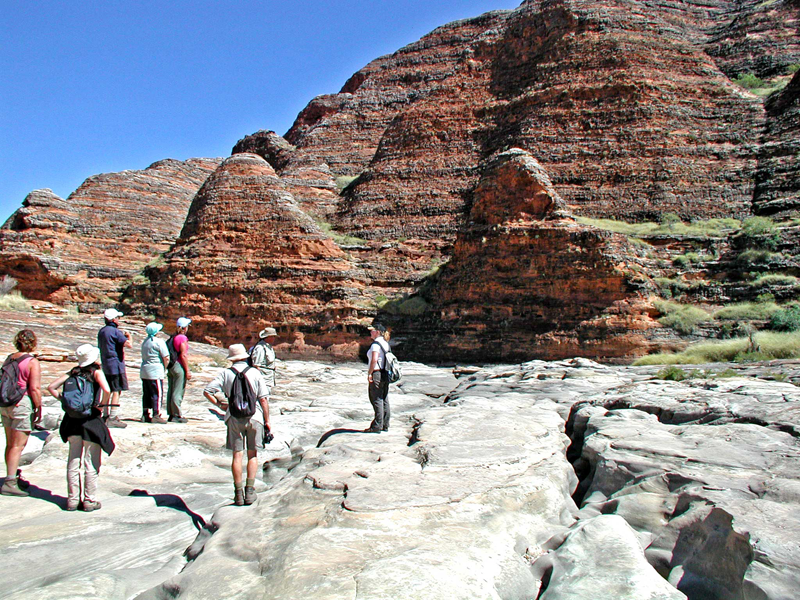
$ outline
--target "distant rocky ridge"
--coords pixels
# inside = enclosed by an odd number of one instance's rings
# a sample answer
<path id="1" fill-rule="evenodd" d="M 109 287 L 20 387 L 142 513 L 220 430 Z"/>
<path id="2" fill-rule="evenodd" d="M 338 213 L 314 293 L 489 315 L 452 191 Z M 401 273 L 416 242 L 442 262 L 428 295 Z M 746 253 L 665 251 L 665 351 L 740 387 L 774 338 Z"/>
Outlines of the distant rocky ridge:
<path id="1" fill-rule="evenodd" d="M 107 307 L 118 302 L 125 287 L 136 276 L 141 274 L 143 267 L 170 247 L 181 228 L 193 196 L 218 163 L 220 159 L 191 159 L 187 161 L 162 160 L 141 171 L 127 171 L 90 177 L 64 201 L 49 190 L 37 190 L 28 195 L 23 204 L 6 222 L 0 230 L 0 272 L 17 278 L 19 290 L 28 297 L 93 308 Z"/>
<path id="2" fill-rule="evenodd" d="M 579 220 L 588 217 L 631 221 L 656 220 L 670 212 L 687 221 L 758 214 L 789 215 L 799 202 L 797 162 L 797 78 L 766 102 L 732 81 L 742 74 L 781 78 L 800 58 L 798 2 L 661 2 L 524 1 L 517 10 L 496 12 L 442 26 L 414 43 L 368 64 L 347 81 L 340 92 L 312 99 L 284 138 L 266 129 L 241 139 L 232 150 L 243 162 L 226 162 L 193 201 L 183 232 L 161 261 L 115 274 L 117 290 L 124 275 L 139 274 L 123 294 L 126 308 L 165 317 L 190 313 L 205 339 L 224 344 L 254 333 L 264 322 L 277 326 L 286 350 L 327 355 L 353 351 L 366 323 L 377 314 L 394 324 L 409 358 L 435 357 L 440 343 L 452 359 L 491 360 L 533 356 L 560 357 L 576 353 L 605 359 L 631 357 L 677 341 L 659 331 L 649 299 L 675 252 L 706 240 L 660 239 L 648 250 Z M 531 189 L 516 179 L 491 183 L 493 165 L 510 150 L 534 165 L 559 210 L 532 215 L 524 209 Z M 237 189 L 238 167 L 255 164 L 253 155 L 261 156 L 271 184 Z M 87 299 L 54 291 L 65 288 L 55 281 L 46 288 L 26 283 L 30 294 L 87 306 Z M 714 289 L 705 296 L 708 301 L 725 301 L 727 291 Z M 717 273 L 735 271 L 734 262 L 716 266 Z M 17 256 L 38 255 L 19 246 Z M 724 242 L 712 249 L 724 256 Z"/>

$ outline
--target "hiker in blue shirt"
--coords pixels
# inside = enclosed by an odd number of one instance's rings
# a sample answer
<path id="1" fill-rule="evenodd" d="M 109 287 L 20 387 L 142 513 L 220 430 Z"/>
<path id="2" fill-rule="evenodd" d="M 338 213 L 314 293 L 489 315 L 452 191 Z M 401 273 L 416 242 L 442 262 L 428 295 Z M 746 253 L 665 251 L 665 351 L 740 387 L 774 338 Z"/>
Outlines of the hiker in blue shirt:
<path id="1" fill-rule="evenodd" d="M 107 427 L 124 428 L 128 425 L 119 419 L 120 398 L 122 391 L 129 390 L 124 359 L 124 349 L 132 347 L 131 336 L 129 332 L 119 329 L 119 318 L 124 315 L 112 307 L 104 312 L 105 326 L 98 331 L 98 345 L 102 361 L 102 369 L 110 388 L 110 393 L 104 393 L 103 402 Z"/>

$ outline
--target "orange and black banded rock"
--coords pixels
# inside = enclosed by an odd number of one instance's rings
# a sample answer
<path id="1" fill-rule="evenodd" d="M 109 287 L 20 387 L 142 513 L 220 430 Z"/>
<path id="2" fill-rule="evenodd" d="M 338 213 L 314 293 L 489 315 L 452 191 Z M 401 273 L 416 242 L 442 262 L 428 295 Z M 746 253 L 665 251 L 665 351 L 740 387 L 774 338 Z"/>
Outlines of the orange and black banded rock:
<path id="1" fill-rule="evenodd" d="M 0 272 L 15 277 L 20 291 L 28 298 L 77 305 L 85 310 L 117 303 L 122 291 L 146 264 L 168 249 L 180 231 L 193 196 L 221 160 L 197 158 L 184 161 L 162 160 L 141 171 L 128 171 L 92 176 L 65 200 L 47 190 L 38 190 L 30 194 L 0 230 Z"/>

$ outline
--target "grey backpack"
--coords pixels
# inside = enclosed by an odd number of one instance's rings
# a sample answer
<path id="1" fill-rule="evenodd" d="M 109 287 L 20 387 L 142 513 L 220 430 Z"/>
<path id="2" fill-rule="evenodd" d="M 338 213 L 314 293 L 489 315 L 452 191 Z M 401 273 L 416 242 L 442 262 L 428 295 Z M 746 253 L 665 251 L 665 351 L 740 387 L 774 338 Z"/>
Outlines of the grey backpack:
<path id="1" fill-rule="evenodd" d="M 5 407 L 16 406 L 24 396 L 27 390 L 19 385 L 19 364 L 31 355 L 25 354 L 13 360 L 10 356 L 4 361 L 0 375 L 0 406 Z"/>

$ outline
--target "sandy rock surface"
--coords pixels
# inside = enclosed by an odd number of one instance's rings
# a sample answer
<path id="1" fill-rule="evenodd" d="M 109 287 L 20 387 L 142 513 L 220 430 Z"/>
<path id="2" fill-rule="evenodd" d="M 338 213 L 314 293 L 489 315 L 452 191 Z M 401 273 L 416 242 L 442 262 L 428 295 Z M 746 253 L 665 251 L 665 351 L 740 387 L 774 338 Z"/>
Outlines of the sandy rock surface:
<path id="1" fill-rule="evenodd" d="M 389 390 L 393 414 L 389 433 L 363 433 L 371 418 L 363 365 L 282 361 L 271 407 L 276 438 L 260 456 L 264 466 L 257 483 L 258 499 L 252 507 L 233 507 L 229 453 L 224 450 L 224 424 L 200 393 L 222 363 L 222 349 L 191 343 L 193 374 L 185 405 L 189 423 L 160 425 L 137 423 L 140 404 L 136 369 L 128 369 L 133 388 L 123 398 L 124 430 L 113 430 L 118 451 L 104 459 L 99 496 L 104 508 L 94 513 L 64 512 L 66 447 L 55 434 L 36 433 L 25 456 L 24 476 L 32 482 L 32 499 L 0 497 L 0 542 L 5 560 L 20 567 L 4 571 L 0 598 L 84 598 L 492 598 L 496 599 L 563 598 L 792 598 L 800 585 L 798 401 L 800 388 L 774 379 L 797 377 L 798 364 L 789 362 L 743 368 L 737 377 L 693 379 L 678 383 L 655 379 L 656 368 L 607 367 L 583 359 L 481 368 L 442 369 L 407 362 L 402 382 Z M 71 365 L 57 358 L 97 333 L 97 318 L 3 313 L 0 351 L 7 353 L 16 328 L 26 322 L 41 335 L 46 382 Z M 126 323 L 140 343 L 142 323 Z M 49 399 L 48 419 L 57 423 L 57 406 Z M 728 365 L 708 369 L 721 373 Z"/>

